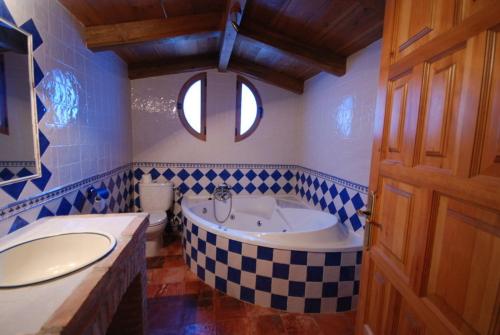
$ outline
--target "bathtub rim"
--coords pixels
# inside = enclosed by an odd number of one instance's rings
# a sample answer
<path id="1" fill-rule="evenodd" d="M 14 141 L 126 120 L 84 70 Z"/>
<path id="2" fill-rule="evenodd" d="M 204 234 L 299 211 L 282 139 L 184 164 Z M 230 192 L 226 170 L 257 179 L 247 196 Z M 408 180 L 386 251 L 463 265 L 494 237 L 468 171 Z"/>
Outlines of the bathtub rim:
<path id="1" fill-rule="evenodd" d="M 209 202 L 210 196 L 203 196 L 197 195 L 195 196 L 184 196 L 181 202 L 182 216 L 187 218 L 193 224 L 206 231 L 223 237 L 227 239 L 233 240 L 255 246 L 261 246 L 275 249 L 299 251 L 312 252 L 351 252 L 363 250 L 363 238 L 360 234 L 356 233 L 351 230 L 337 219 L 337 224 L 343 226 L 349 234 L 349 241 L 352 243 L 343 243 L 338 241 L 330 242 L 332 244 L 317 244 L 313 246 L 299 243 L 292 246 L 280 241 L 271 241 L 254 236 L 249 233 L 226 227 L 228 230 L 217 229 L 216 224 L 197 215 L 187 207 L 192 203 L 200 202 L 204 200 Z M 303 203 L 295 198 L 289 196 L 260 195 L 270 197 L 297 201 Z M 294 235 L 313 233 L 321 230 L 306 232 L 286 232 L 287 236 Z M 254 195 L 237 195 L 240 197 L 258 197 Z M 307 205 L 307 209 L 315 211 L 322 212 Z M 277 233 L 269 233 L 272 234 L 279 234 Z"/>

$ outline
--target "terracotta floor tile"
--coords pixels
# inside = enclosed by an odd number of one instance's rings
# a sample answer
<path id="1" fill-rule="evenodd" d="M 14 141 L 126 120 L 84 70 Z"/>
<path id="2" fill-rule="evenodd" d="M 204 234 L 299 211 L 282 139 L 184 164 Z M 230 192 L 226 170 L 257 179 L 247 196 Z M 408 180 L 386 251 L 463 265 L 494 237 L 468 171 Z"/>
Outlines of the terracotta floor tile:
<path id="1" fill-rule="evenodd" d="M 216 295 L 214 303 L 214 307 L 216 320 L 222 320 L 234 318 L 239 318 L 246 317 L 246 313 L 245 304 L 239 300 L 225 295 L 221 296 Z"/>
<path id="2" fill-rule="evenodd" d="M 157 292 L 159 291 L 162 286 L 163 285 L 152 284 L 148 284 L 147 287 L 147 299 L 156 297 Z"/>
<path id="3" fill-rule="evenodd" d="M 276 315 L 280 314 L 280 312 L 276 310 L 269 308 L 267 308 L 248 303 L 245 303 L 245 307 L 247 316 L 250 317 L 255 317 L 263 315 Z"/>
<path id="4" fill-rule="evenodd" d="M 308 315 L 292 314 L 282 314 L 281 318 L 283 321 L 284 327 L 289 335 L 319 335 L 323 333 L 313 317 Z M 330 334 L 329 332 L 324 334 Z M 331 332 L 334 330 L 330 330 Z"/>
<path id="5" fill-rule="evenodd" d="M 201 280 L 192 272 L 185 266 L 185 280 L 186 282 L 190 282 L 194 281 L 197 282 Z"/>
<path id="6" fill-rule="evenodd" d="M 152 284 L 160 284 L 179 283 L 184 282 L 186 270 L 180 267 L 176 267 L 174 268 L 166 268 L 149 270 L 153 272 L 153 275 L 151 281 Z"/>
<path id="7" fill-rule="evenodd" d="M 163 267 L 171 268 L 172 267 L 185 267 L 185 261 L 183 256 L 181 255 L 166 255 L 168 256 L 163 256 L 164 260 L 164 261 L 162 264 Z"/>
<path id="8" fill-rule="evenodd" d="M 316 314 L 312 316 L 322 331 L 326 334 L 330 334 L 334 329 L 336 335 L 350 335 L 354 334 L 354 319 L 352 314 L 336 313 L 338 314 Z"/>
<path id="9" fill-rule="evenodd" d="M 216 335 L 250 335 L 253 333 L 250 322 L 247 318 L 232 318 L 234 319 L 221 320 L 216 322 Z"/>
<path id="10" fill-rule="evenodd" d="M 165 257 L 163 256 L 158 256 L 156 257 L 150 257 L 146 259 L 147 269 L 162 268 L 164 265 L 165 261 Z"/>
<path id="11" fill-rule="evenodd" d="M 199 295 L 202 287 L 202 282 L 198 280 L 199 281 L 186 281 L 185 284 L 185 293 L 188 294 L 194 294 Z"/>
<path id="12" fill-rule="evenodd" d="M 149 335 L 198 334 L 217 335 L 260 335 L 284 334 L 295 335 L 322 334 L 353 335 L 355 312 L 339 314 L 309 314 L 287 313 L 242 302 L 212 288 L 201 281 L 188 268 L 184 263 L 180 238 L 171 243 L 161 251 L 162 257 L 149 261 L 150 268 L 147 272 L 148 280 L 148 301 Z M 162 268 L 155 267 L 160 263 L 160 259 L 164 259 Z"/>
<path id="13" fill-rule="evenodd" d="M 166 255 L 182 255 L 182 242 L 179 240 L 177 240 L 166 246 Z"/>
<path id="14" fill-rule="evenodd" d="M 185 284 L 181 282 L 181 283 L 162 284 L 159 289 L 156 293 L 156 297 L 175 296 L 180 296 L 185 294 Z"/>
<path id="15" fill-rule="evenodd" d="M 262 315 L 252 319 L 253 326 L 250 328 L 253 328 L 253 333 L 257 335 L 276 335 L 287 334 L 282 320 L 279 314 L 275 315 Z"/>

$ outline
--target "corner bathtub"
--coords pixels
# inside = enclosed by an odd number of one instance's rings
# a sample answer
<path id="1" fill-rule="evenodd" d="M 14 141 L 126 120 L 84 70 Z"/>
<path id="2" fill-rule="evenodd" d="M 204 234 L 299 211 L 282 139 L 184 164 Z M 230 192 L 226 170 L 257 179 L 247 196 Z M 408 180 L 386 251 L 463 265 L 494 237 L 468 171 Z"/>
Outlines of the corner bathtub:
<path id="1" fill-rule="evenodd" d="M 182 202 L 183 224 L 183 245 L 186 263 L 199 278 L 212 287 L 240 300 L 262 306 L 291 312 L 314 313 L 328 313 L 348 311 L 355 309 L 358 299 L 360 266 L 362 253 L 362 238 L 340 223 L 336 217 L 330 214 L 311 209 L 296 200 L 263 196 L 233 196 L 232 209 L 228 220 L 224 223 L 218 223 L 214 216 L 213 200 L 207 197 L 184 197 Z M 224 203 L 216 201 L 217 218 L 221 219 L 227 216 L 230 206 L 229 200 Z"/>

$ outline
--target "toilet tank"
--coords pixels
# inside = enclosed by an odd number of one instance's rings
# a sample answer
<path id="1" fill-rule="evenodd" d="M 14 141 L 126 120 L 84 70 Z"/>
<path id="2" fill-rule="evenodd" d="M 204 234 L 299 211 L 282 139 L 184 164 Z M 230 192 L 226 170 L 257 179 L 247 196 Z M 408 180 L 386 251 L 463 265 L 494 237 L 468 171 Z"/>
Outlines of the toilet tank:
<path id="1" fill-rule="evenodd" d="M 173 203 L 174 194 L 173 190 L 174 186 L 172 183 L 139 183 L 140 201 L 142 210 L 145 212 L 155 212 L 166 211 L 170 209 Z"/>

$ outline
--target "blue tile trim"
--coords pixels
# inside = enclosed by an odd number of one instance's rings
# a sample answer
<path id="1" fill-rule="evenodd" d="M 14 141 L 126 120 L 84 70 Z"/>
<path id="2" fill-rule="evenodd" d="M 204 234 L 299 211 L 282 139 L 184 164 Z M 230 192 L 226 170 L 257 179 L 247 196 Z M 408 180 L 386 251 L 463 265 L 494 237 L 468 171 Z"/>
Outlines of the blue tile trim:
<path id="1" fill-rule="evenodd" d="M 349 225 L 354 231 L 363 228 L 363 219 L 357 216 L 356 210 L 364 206 L 368 187 L 317 171 L 296 165 L 277 164 L 195 163 L 143 162 L 136 162 L 132 164 L 134 173 L 134 185 L 138 183 L 144 173 L 150 173 L 154 180 L 174 182 L 180 194 L 174 205 L 174 220 L 180 223 L 180 203 L 184 194 L 207 195 L 213 192 L 216 184 L 226 181 L 233 185 L 234 194 L 263 194 L 296 196 L 311 206 L 337 216 L 343 224 Z M 135 187 L 134 201 L 136 212 L 140 207 L 140 196 L 138 187 Z"/>
<path id="2" fill-rule="evenodd" d="M 238 163 L 181 163 L 159 162 L 133 162 L 133 167 L 143 167 L 150 168 L 154 167 L 167 168 L 200 168 L 235 169 L 292 169 L 296 168 L 296 165 L 276 164 L 260 164 Z"/>
<path id="3" fill-rule="evenodd" d="M 334 176 L 318 171 L 304 167 L 300 166 L 296 166 L 297 169 L 303 172 L 335 183 L 343 186 L 360 192 L 366 194 L 368 193 L 368 187 L 360 184 L 355 183 L 351 181 Z"/>
<path id="4" fill-rule="evenodd" d="M 73 191 L 81 188 L 113 175 L 121 171 L 130 171 L 130 164 L 126 164 L 126 165 L 119 167 L 104 173 L 95 175 L 77 182 L 42 193 L 30 198 L 23 200 L 11 203 L 4 207 L 0 208 L 0 221 L 19 214 L 32 208 L 43 204 L 52 200 L 63 196 Z"/>

